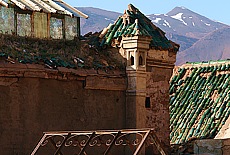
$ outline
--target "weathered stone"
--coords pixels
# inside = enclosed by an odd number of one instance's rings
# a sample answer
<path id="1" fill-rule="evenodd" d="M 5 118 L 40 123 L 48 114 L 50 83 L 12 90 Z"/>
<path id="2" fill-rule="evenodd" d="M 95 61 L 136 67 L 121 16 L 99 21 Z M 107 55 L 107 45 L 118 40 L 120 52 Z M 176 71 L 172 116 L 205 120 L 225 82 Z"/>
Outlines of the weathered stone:
<path id="1" fill-rule="evenodd" d="M 194 144 L 194 154 L 204 155 L 208 154 L 206 155 L 228 155 L 230 152 L 229 143 L 230 145 L 229 140 L 223 140 L 211 139 L 208 139 L 204 140 L 196 140 Z"/>

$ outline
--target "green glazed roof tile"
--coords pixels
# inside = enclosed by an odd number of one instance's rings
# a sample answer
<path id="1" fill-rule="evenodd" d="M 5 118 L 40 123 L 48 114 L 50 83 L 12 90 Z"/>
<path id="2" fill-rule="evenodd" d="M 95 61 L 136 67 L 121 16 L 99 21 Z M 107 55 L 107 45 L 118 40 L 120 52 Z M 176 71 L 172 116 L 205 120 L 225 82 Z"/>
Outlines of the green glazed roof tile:
<path id="1" fill-rule="evenodd" d="M 116 26 L 111 26 L 107 33 L 103 38 L 107 40 L 101 43 L 101 46 L 105 45 L 103 44 L 111 45 L 113 39 L 115 39 L 121 36 L 139 35 L 148 36 L 152 37 L 152 42 L 151 40 L 150 46 L 158 49 L 168 50 L 171 49 L 175 51 L 179 51 L 179 45 L 176 44 L 170 41 L 165 37 L 165 33 L 157 27 L 143 14 L 136 8 L 131 4 L 129 4 L 129 9 L 125 11 L 124 15 L 122 17 L 118 17 L 118 18 L 114 24 L 112 24 Z M 138 32 L 136 31 L 139 30 Z"/>
<path id="2" fill-rule="evenodd" d="M 222 61 L 216 61 L 188 63 L 186 69 L 183 66 L 178 69 L 178 73 L 174 75 L 171 79 L 170 86 L 170 124 L 171 122 L 170 128 L 171 134 L 170 132 L 171 143 L 177 144 L 185 142 L 189 140 L 190 138 L 195 137 L 198 139 L 210 138 L 214 138 L 220 130 L 230 115 L 230 107 L 229 109 L 230 101 L 230 84 L 229 86 L 230 78 L 230 68 L 227 67 L 230 65 L 230 60 L 226 60 Z M 191 70 L 190 74 L 186 74 L 184 73 Z M 188 77 L 184 77 L 185 74 Z"/>

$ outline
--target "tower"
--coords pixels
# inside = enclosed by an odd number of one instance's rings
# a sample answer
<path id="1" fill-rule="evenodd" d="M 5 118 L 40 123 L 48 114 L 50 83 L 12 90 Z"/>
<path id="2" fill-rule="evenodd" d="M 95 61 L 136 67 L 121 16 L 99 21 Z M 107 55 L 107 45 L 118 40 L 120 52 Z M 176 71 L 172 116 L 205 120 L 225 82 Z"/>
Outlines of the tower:
<path id="1" fill-rule="evenodd" d="M 129 128 L 145 128 L 146 126 L 145 104 L 146 94 L 146 62 L 147 52 L 148 52 L 151 39 L 151 37 L 147 36 L 133 36 L 131 37 L 123 37 L 122 41 L 122 45 L 120 49 L 120 52 L 123 57 L 126 58 L 127 62 L 126 70 L 127 76 L 127 80 L 126 103 L 126 127 Z"/>
<path id="2" fill-rule="evenodd" d="M 167 39 L 164 32 L 157 27 L 145 16 L 136 8 L 130 4 L 124 14 L 118 18 L 114 24 L 112 24 L 103 30 L 100 36 L 102 38 L 101 47 L 105 45 L 115 47 L 126 61 L 127 88 L 126 91 L 126 109 L 125 128 L 154 128 L 157 135 L 167 151 L 169 152 L 170 148 L 170 141 L 169 137 L 170 133 L 169 126 L 169 82 L 174 66 L 176 59 L 176 54 L 179 49 L 179 45 Z"/>

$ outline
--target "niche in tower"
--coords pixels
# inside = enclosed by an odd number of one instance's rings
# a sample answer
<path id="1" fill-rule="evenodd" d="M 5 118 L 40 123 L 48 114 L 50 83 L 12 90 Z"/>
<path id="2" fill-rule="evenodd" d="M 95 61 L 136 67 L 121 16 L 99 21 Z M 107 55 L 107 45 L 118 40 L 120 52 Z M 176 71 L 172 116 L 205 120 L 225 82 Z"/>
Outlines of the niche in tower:
<path id="1" fill-rule="evenodd" d="M 145 64 L 145 53 L 144 52 L 140 52 L 139 57 L 138 63 L 140 63 L 137 65 L 141 66 L 144 66 Z"/>

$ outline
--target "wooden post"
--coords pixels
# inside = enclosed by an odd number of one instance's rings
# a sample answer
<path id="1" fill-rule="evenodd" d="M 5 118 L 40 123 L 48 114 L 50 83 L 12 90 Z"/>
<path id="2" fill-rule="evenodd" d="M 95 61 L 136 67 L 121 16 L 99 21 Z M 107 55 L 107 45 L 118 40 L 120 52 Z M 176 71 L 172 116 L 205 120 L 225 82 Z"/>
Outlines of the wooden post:
<path id="1" fill-rule="evenodd" d="M 14 27 L 15 35 L 17 35 L 17 12 L 15 8 L 14 9 Z"/>
<path id="2" fill-rule="evenodd" d="M 32 12 L 31 17 L 31 37 L 34 37 L 34 12 Z"/>
<path id="3" fill-rule="evenodd" d="M 51 14 L 49 13 L 47 17 L 47 38 L 50 39 L 51 38 L 50 33 L 50 24 Z"/>
<path id="4" fill-rule="evenodd" d="M 80 17 L 77 17 L 77 37 L 78 37 L 81 35 L 80 32 L 81 34 L 80 29 Z"/>
<path id="5" fill-rule="evenodd" d="M 66 34 L 64 33 L 66 33 L 65 29 L 66 29 L 65 16 L 62 18 L 62 33 L 63 39 L 66 39 Z"/>

